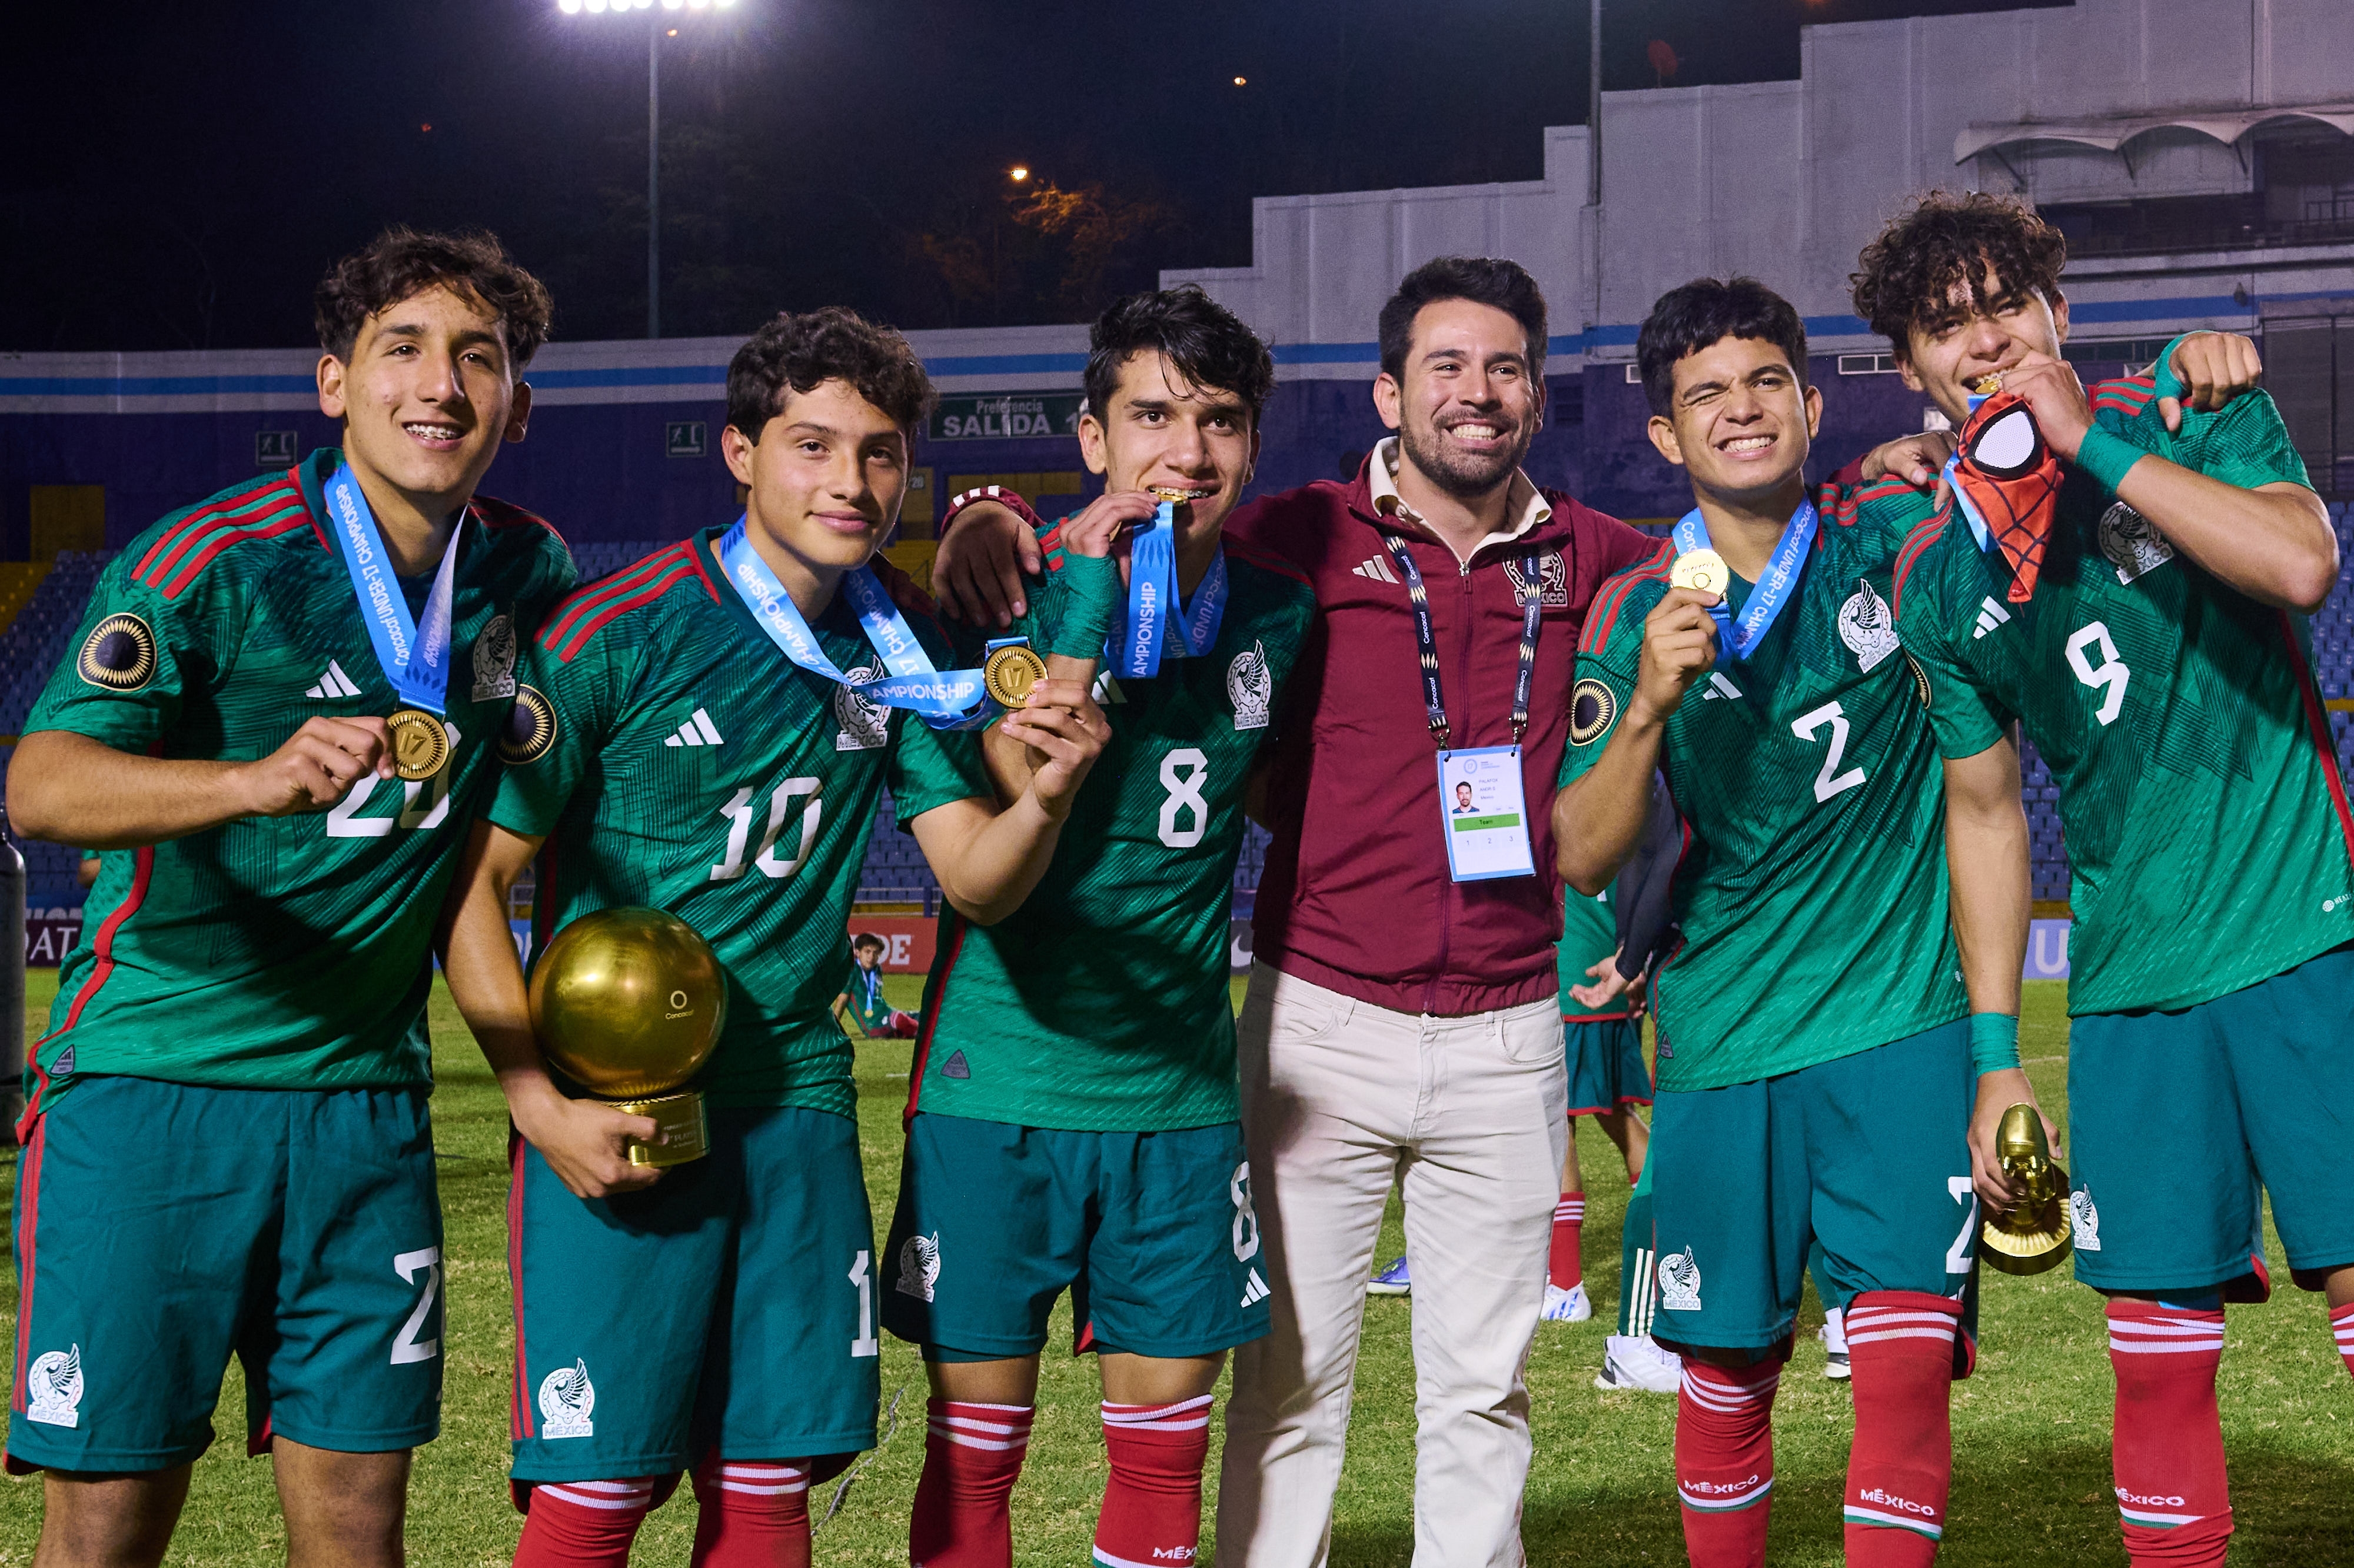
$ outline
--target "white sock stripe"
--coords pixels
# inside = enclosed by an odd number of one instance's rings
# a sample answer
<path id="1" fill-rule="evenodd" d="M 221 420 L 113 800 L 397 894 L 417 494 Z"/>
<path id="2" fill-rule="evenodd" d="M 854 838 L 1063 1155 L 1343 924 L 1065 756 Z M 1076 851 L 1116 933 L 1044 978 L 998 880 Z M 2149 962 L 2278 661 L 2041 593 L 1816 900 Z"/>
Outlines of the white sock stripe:
<path id="1" fill-rule="evenodd" d="M 575 1487 L 591 1485 L 595 1483 L 574 1483 L 563 1485 L 543 1483 L 535 1488 L 535 1491 L 572 1506 L 608 1510 L 646 1511 L 652 1499 L 652 1489 L 618 1495 L 603 1495 L 574 1490 Z"/>
<path id="2" fill-rule="evenodd" d="M 1110 1552 L 1098 1543 L 1092 1547 L 1092 1561 L 1104 1568 L 1167 1568 L 1166 1563 L 1155 1563 L 1125 1558 Z"/>
<path id="3" fill-rule="evenodd" d="M 1956 1326 L 1948 1325 L 1942 1328 L 1923 1327 L 1882 1330 L 1875 1331 L 1857 1331 L 1851 1329 L 1846 1337 L 1850 1345 L 1907 1339 L 1921 1339 L 1933 1340 L 1950 1345 L 1956 1335 Z"/>
<path id="4" fill-rule="evenodd" d="M 1852 1310 L 1842 1321 L 1850 1333 L 1857 1326 L 1872 1326 L 1901 1322 L 1943 1324 L 1950 1327 L 1958 1325 L 1959 1313 L 1912 1308 L 1901 1309 Z"/>
<path id="5" fill-rule="evenodd" d="M 2221 1314 L 2210 1319 L 2184 1318 L 2155 1319 L 2111 1319 L 2109 1324 L 2111 1335 L 2137 1333 L 2156 1336 L 2219 1334 L 2224 1331 L 2226 1325 Z"/>
<path id="6" fill-rule="evenodd" d="M 2114 1353 L 2133 1354 L 2200 1356 L 2211 1351 L 2219 1352 L 2224 1348 L 2223 1339 L 2220 1336 L 2211 1341 L 2203 1343 L 2183 1343 L 2139 1344 L 2111 1338 L 2109 1348 Z"/>
<path id="7" fill-rule="evenodd" d="M 935 1411 L 935 1414 L 976 1411 L 1000 1412 L 1020 1416 L 1026 1421 L 1034 1415 L 1035 1405 L 1018 1405 L 961 1401 L 943 1402 L 934 1401 L 934 1404 L 945 1404 L 947 1409 Z"/>
<path id="8" fill-rule="evenodd" d="M 1207 1412 L 1214 1403 L 1214 1395 L 1205 1394 L 1186 1400 L 1162 1404 L 1127 1404 L 1104 1402 L 1099 1407 L 1106 1422 L 1137 1422 L 1159 1420 L 1195 1411 Z"/>
<path id="9" fill-rule="evenodd" d="M 654 1484 L 650 1480 L 589 1480 L 560 1484 L 566 1486 L 614 1494 L 635 1494 L 651 1496 Z"/>
<path id="10" fill-rule="evenodd" d="M 932 1425 L 981 1434 L 1002 1436 L 1028 1434 L 1033 1423 L 1027 1419 L 1017 1422 L 992 1422 L 968 1416 L 933 1415 L 928 1418 Z"/>
<path id="11" fill-rule="evenodd" d="M 1844 1507 L 1844 1514 L 1847 1520 L 1910 1530 L 1935 1540 L 1942 1540 L 1942 1526 L 1929 1519 L 1870 1509 L 1850 1501 Z"/>
<path id="12" fill-rule="evenodd" d="M 2168 1528 L 2197 1521 L 2206 1516 L 2196 1514 L 2154 1512 L 2120 1506 L 2121 1516 L 2129 1522 Z"/>
<path id="13" fill-rule="evenodd" d="M 806 1479 L 783 1484 L 769 1485 L 758 1485 L 723 1478 L 718 1484 L 720 1489 L 743 1494 L 768 1496 L 790 1495 L 806 1492 L 810 1486 Z"/>
<path id="14" fill-rule="evenodd" d="M 1683 1504 L 1699 1511 L 1724 1511 L 1745 1507 L 1770 1492 L 1773 1483 L 1770 1476 L 1754 1489 L 1743 1493 L 1716 1494 L 1703 1497 L 1696 1496 L 1688 1489 L 1679 1484 L 1679 1494 Z"/>

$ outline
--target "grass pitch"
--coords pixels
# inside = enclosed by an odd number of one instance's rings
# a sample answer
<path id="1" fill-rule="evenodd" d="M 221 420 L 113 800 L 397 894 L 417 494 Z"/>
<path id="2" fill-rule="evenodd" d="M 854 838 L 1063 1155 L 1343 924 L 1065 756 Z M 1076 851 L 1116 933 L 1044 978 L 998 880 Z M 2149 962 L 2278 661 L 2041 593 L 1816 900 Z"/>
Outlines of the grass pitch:
<path id="1" fill-rule="evenodd" d="M 1949 1564 L 2123 1564 L 2106 1464 L 2111 1385 L 2100 1300 L 2062 1270 L 2035 1280 L 1987 1276 L 1979 1372 L 1955 1392 L 1956 1481 L 1944 1562 Z M 504 1265 L 505 1119 L 497 1090 L 438 983 L 432 1011 L 439 1083 L 434 1109 L 448 1234 L 448 1362 L 443 1436 L 418 1454 L 408 1531 L 413 1563 L 504 1568 L 520 1528 L 504 1487 L 511 1319 Z M 1670 1472 L 1674 1399 L 1593 1389 L 1619 1279 L 1617 1238 L 1628 1188 L 1613 1150 L 1589 1127 L 1579 1139 L 1588 1199 L 1585 1275 L 1598 1317 L 1585 1325 L 1543 1325 L 1529 1369 L 1537 1454 L 1527 1497 L 1523 1535 L 1535 1564 L 1674 1564 L 1684 1561 Z M 2354 1561 L 2354 1401 L 2318 1299 L 2286 1286 L 2276 1235 L 2270 1253 L 2284 1287 L 2270 1306 L 2232 1309 L 2221 1383 L 2237 1515 L 2233 1563 L 2326 1564 Z M 1369 1302 L 1347 1468 L 1340 1493 L 1331 1561 L 1340 1568 L 1407 1563 L 1412 1554 L 1413 1386 L 1406 1299 Z M 1085 1563 L 1104 1474 L 1092 1366 L 1049 1349 L 1029 1462 L 1013 1503 L 1016 1560 L 1023 1565 Z M 1840 1498 L 1852 1417 L 1846 1386 L 1824 1381 L 1812 1302 L 1778 1403 L 1774 1563 L 1815 1565 L 1840 1562 Z M 885 1334 L 881 1372 L 885 1401 L 899 1400 L 896 1429 L 815 1537 L 817 1563 L 893 1568 L 905 1563 L 905 1525 L 922 1457 L 924 1381 L 917 1356 Z M 232 1364 L 222 1395 L 221 1439 L 200 1463 L 169 1563 L 260 1568 L 284 1560 L 269 1468 L 242 1457 L 239 1374 Z M 879 1237 L 895 1197 L 909 1046 L 869 1042 L 858 1053 L 862 1141 Z M 2058 1118 L 2066 1103 L 2064 987 L 2029 984 L 2023 1049 L 2045 1107 Z M 29 1564 L 41 1507 L 38 1480 L 0 1481 L 0 1565 Z M 684 1489 L 648 1521 L 634 1561 L 667 1568 L 687 1563 L 695 1504 Z M 46 1013 L 56 971 L 32 974 L 36 1028 Z M 0 1285 L 0 1330 L 14 1340 L 14 1271 Z M 898 1006 L 917 1004 L 918 982 L 896 977 L 886 986 Z M 1381 1257 L 1402 1246 L 1394 1201 Z M 1057 1317 L 1056 1343 L 1068 1345 L 1067 1305 Z M 832 1499 L 831 1486 L 812 1497 L 819 1514 Z M 1215 1549 L 1205 1521 L 1204 1562 Z"/>

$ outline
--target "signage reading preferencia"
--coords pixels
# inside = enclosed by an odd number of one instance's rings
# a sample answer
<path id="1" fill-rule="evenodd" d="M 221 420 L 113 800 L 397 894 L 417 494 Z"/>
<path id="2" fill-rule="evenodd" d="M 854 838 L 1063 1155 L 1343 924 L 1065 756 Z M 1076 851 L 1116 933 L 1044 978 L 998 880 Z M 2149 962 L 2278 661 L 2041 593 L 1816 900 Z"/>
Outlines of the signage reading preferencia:
<path id="1" fill-rule="evenodd" d="M 948 396 L 941 397 L 927 430 L 930 440 L 961 440 L 1076 436 L 1083 397 L 1074 392 L 989 396 Z"/>

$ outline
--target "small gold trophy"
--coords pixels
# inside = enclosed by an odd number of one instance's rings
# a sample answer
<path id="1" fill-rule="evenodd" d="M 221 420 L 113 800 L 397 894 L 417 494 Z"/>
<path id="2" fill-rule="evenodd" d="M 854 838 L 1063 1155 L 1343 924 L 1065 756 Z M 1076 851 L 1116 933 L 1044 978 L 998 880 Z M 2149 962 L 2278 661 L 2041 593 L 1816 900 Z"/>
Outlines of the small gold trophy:
<path id="1" fill-rule="evenodd" d="M 529 994 L 531 1019 L 541 1049 L 550 1063 L 588 1092 L 626 1113 L 652 1118 L 660 1127 L 661 1142 L 629 1141 L 632 1164 L 666 1168 L 699 1159 L 708 1151 L 703 1094 L 680 1088 L 705 1063 L 719 1039 L 726 1012 L 726 980 L 713 949 L 689 925 L 663 910 L 613 906 L 582 916 L 558 930 L 534 968 Z"/>
<path id="2" fill-rule="evenodd" d="M 2023 1186 L 2024 1194 L 2009 1214 L 1988 1218 L 1982 1226 L 1978 1254 L 1989 1266 L 2010 1275 L 2030 1276 L 2053 1268 L 2068 1255 L 2072 1245 L 2068 1211 L 2068 1180 L 2065 1171 L 2052 1160 L 2040 1114 L 2034 1106 L 2020 1102 L 2006 1109 L 1997 1137 L 1998 1158 L 2003 1171 Z"/>

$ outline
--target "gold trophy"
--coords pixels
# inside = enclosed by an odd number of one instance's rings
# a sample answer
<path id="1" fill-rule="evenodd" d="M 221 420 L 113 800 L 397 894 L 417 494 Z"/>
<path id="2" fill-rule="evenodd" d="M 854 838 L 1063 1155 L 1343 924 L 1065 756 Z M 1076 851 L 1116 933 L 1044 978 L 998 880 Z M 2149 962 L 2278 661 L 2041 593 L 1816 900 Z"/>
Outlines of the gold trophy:
<path id="1" fill-rule="evenodd" d="M 660 1126 L 661 1142 L 629 1141 L 628 1155 L 632 1164 L 668 1168 L 699 1159 L 708 1151 L 703 1094 L 678 1087 L 693 1076 L 717 1044 L 725 1016 L 727 986 L 711 947 L 686 923 L 663 910 L 613 906 L 582 916 L 558 930 L 534 968 L 529 992 L 531 1022 L 546 1060 L 590 1094 L 626 1113 L 652 1118 Z"/>
<path id="2" fill-rule="evenodd" d="M 2068 1208 L 2069 1185 L 2065 1171 L 2052 1159 L 2041 1116 L 2034 1106 L 2023 1102 L 2010 1106 L 2003 1115 L 1995 1144 L 2002 1171 L 2022 1186 L 2024 1194 L 2009 1214 L 1988 1218 L 1982 1226 L 1978 1253 L 1988 1266 L 2011 1275 L 2031 1276 L 2053 1268 L 2068 1255 L 2072 1245 Z"/>

